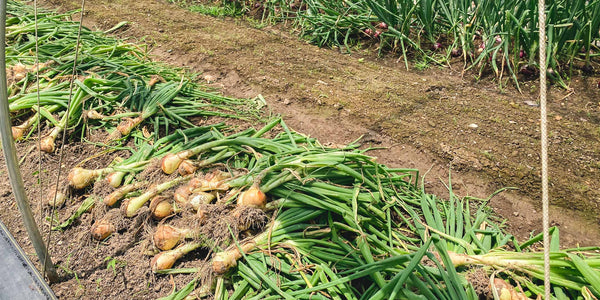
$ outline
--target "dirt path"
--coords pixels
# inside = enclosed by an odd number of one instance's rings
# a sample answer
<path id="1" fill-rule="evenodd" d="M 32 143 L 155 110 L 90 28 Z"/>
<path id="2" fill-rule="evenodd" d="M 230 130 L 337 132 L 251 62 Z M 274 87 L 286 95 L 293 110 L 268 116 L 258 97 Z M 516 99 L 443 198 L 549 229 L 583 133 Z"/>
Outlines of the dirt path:
<path id="1" fill-rule="evenodd" d="M 491 204 L 498 213 L 509 220 L 510 230 L 520 238 L 528 237 L 531 230 L 540 231 L 541 207 L 539 203 L 539 109 L 534 106 L 537 81 L 523 84 L 524 95 L 511 89 L 501 90 L 487 79 L 480 83 L 461 79 L 457 70 L 432 68 L 421 72 L 407 71 L 393 59 L 377 59 L 374 54 L 361 51 L 348 55 L 310 45 L 277 27 L 254 28 L 247 22 L 230 19 L 217 19 L 189 12 L 161 0 L 125 1 L 88 1 L 84 23 L 91 28 L 105 30 L 122 21 L 127 21 L 131 24 L 117 35 L 123 38 L 143 39 L 152 46 L 152 54 L 160 60 L 201 73 L 210 84 L 222 88 L 226 94 L 238 97 L 252 97 L 262 93 L 274 113 L 283 114 L 290 127 L 315 137 L 326 143 L 346 143 L 363 136 L 362 143 L 388 149 L 375 152 L 382 162 L 393 166 L 418 168 L 423 171 L 430 170 L 426 178 L 428 190 L 442 196 L 451 165 L 454 190 L 459 194 L 485 198 L 500 187 L 511 186 L 520 190 L 505 192 L 492 199 Z M 550 96 L 550 138 L 552 223 L 560 226 L 564 245 L 593 245 L 600 239 L 600 228 L 595 212 L 600 202 L 600 106 L 595 78 L 580 78 L 573 82 L 575 94 L 565 97 L 565 91 L 553 89 Z M 63 10 L 79 8 L 80 1 L 50 1 L 41 1 L 45 7 Z"/>

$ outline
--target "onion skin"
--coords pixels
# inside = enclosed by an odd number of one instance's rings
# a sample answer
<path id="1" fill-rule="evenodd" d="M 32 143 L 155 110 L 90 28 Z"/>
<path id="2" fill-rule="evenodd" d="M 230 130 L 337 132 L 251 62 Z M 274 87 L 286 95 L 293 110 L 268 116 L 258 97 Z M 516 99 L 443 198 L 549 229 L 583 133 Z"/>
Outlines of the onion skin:
<path id="1" fill-rule="evenodd" d="M 164 251 L 169 250 L 173 248 L 182 240 L 183 240 L 190 231 L 186 229 L 181 229 L 168 225 L 158 225 L 153 236 L 153 241 L 155 246 L 159 249 Z"/>
<path id="2" fill-rule="evenodd" d="M 143 182 L 138 182 L 130 184 L 129 184 L 122 187 L 114 191 L 103 199 L 103 202 L 108 206 L 113 206 L 115 203 L 123 198 L 129 193 L 142 187 L 145 183 Z"/>
<path id="3" fill-rule="evenodd" d="M 157 254 L 152 258 L 151 263 L 151 268 L 153 272 L 155 272 L 161 270 L 165 270 L 171 268 L 175 263 L 179 257 L 167 252 L 162 252 Z"/>
<path id="4" fill-rule="evenodd" d="M 132 119 L 130 118 L 124 118 L 124 119 L 117 127 L 117 129 L 123 137 L 129 134 L 133 128 L 140 124 L 143 120 L 142 116 L 138 116 L 138 117 Z"/>
<path id="5" fill-rule="evenodd" d="M 239 195 L 237 203 L 238 206 L 249 206 L 263 209 L 266 205 L 266 196 L 260 189 L 257 185 L 254 185 Z"/>
<path id="6" fill-rule="evenodd" d="M 176 202 L 182 206 L 188 204 L 189 200 L 188 199 L 191 194 L 197 187 L 201 186 L 202 182 L 199 178 L 192 178 L 187 184 L 179 186 L 174 193 L 174 198 Z"/>
<path id="7" fill-rule="evenodd" d="M 179 174 L 183 176 L 191 174 L 192 174 L 199 168 L 190 160 L 186 159 L 181 162 L 178 168 L 178 170 Z"/>
<path id="8" fill-rule="evenodd" d="M 175 172 L 186 157 L 181 152 L 176 154 L 170 153 L 164 156 L 161 161 L 161 168 L 165 174 L 171 174 Z"/>
<path id="9" fill-rule="evenodd" d="M 102 173 L 101 171 L 97 170 L 90 170 L 78 167 L 75 167 L 69 172 L 68 177 L 69 186 L 75 189 L 82 189 L 92 184 Z"/>
<path id="10" fill-rule="evenodd" d="M 200 183 L 198 187 L 199 191 L 227 190 L 231 189 L 229 185 L 225 180 L 231 178 L 231 173 L 223 172 L 219 170 L 216 170 L 210 173 L 205 174 L 204 178 L 200 179 Z"/>
<path id="11" fill-rule="evenodd" d="M 163 196 L 156 196 L 151 200 L 150 205 L 151 214 L 156 220 L 160 220 L 173 214 L 177 212 L 170 202 L 168 198 Z"/>
<path id="12" fill-rule="evenodd" d="M 46 201 L 48 205 L 49 206 L 57 208 L 61 207 L 66 201 L 67 197 L 62 191 L 56 192 L 56 187 L 52 186 L 49 191 Z M 55 197 L 56 194 L 56 199 Z"/>
<path id="13" fill-rule="evenodd" d="M 48 153 L 53 153 L 55 149 L 55 138 L 52 136 L 45 136 L 40 142 L 40 149 L 45 152 Z"/>
<path id="14" fill-rule="evenodd" d="M 101 241 L 105 239 L 112 234 L 115 230 L 115 226 L 109 221 L 105 219 L 101 219 L 101 220 L 97 222 L 92 225 L 91 232 L 92 237 L 97 240 Z"/>
<path id="15" fill-rule="evenodd" d="M 212 268 L 213 272 L 217 275 L 221 275 L 225 274 L 228 270 L 237 265 L 237 260 L 243 256 L 237 247 L 232 249 L 216 253 L 212 260 Z M 256 242 L 251 241 L 242 245 L 241 244 L 241 249 L 244 253 L 248 252 L 256 246 Z"/>
<path id="16" fill-rule="evenodd" d="M 199 206 L 203 204 L 209 204 L 216 198 L 214 194 L 203 192 L 195 192 L 188 198 L 188 202 L 194 210 L 198 210 Z"/>
<path id="17" fill-rule="evenodd" d="M 179 258 L 183 257 L 186 254 L 202 246 L 202 244 L 198 243 L 194 243 L 190 244 L 185 244 L 178 247 L 174 249 L 162 252 L 155 255 L 151 260 L 151 268 L 153 272 L 161 270 L 165 270 L 171 268 Z"/>
<path id="18" fill-rule="evenodd" d="M 98 112 L 99 111 L 93 110 L 89 110 L 88 112 L 87 110 L 86 117 L 89 119 L 100 120 L 106 117 Z"/>
<path id="19" fill-rule="evenodd" d="M 14 141 L 15 140 L 21 139 L 24 135 L 26 131 L 26 129 L 25 129 L 20 126 L 14 126 L 10 128 L 12 129 L 11 130 Z"/>
<path id="20" fill-rule="evenodd" d="M 119 187 L 121 184 L 123 179 L 126 174 L 127 173 L 123 172 L 117 171 L 118 172 L 113 172 L 107 175 L 106 178 L 107 181 L 109 185 L 115 188 Z"/>
<path id="21" fill-rule="evenodd" d="M 183 182 L 191 179 L 191 175 L 183 177 L 179 177 L 167 182 L 152 186 L 144 193 L 138 197 L 132 198 L 122 204 L 122 209 L 127 217 L 132 217 L 136 214 L 138 209 L 142 207 L 144 204 L 162 192 L 168 189 L 178 185 Z"/>
<path id="22" fill-rule="evenodd" d="M 500 300 L 526 300 L 531 299 L 522 293 L 516 291 L 515 289 L 511 284 L 500 278 L 494 278 L 493 285 L 490 286 L 490 290 L 494 289 L 497 291 Z"/>

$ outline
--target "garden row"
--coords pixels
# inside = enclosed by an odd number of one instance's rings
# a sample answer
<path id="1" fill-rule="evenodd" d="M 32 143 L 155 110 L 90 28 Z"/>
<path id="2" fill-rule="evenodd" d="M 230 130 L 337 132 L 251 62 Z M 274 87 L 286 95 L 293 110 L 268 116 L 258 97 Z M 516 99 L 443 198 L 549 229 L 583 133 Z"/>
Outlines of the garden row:
<path id="1" fill-rule="evenodd" d="M 313 0 L 235 1 L 225 0 L 221 1 L 222 10 L 210 9 L 206 1 L 188 0 L 170 0 L 194 8 L 194 10 L 217 15 L 242 13 L 246 12 L 267 22 L 287 22 L 299 30 L 300 34 L 319 46 L 336 46 L 349 51 L 356 45 L 376 43 L 380 52 L 399 52 L 407 68 L 411 60 L 431 64 L 448 65 L 453 56 L 462 58 L 465 70 L 472 70 L 479 75 L 491 72 L 500 80 L 504 77 L 513 79 L 515 86 L 519 86 L 518 79 L 536 76 L 539 72 L 539 61 L 538 1 L 531 0 L 523 1 L 421 0 L 341 0 L 329 1 Z M 600 3 L 596 1 L 575 0 L 546 1 L 547 29 L 547 63 L 549 77 L 564 86 L 563 79 L 579 73 L 592 74 L 597 63 L 600 34 Z"/>

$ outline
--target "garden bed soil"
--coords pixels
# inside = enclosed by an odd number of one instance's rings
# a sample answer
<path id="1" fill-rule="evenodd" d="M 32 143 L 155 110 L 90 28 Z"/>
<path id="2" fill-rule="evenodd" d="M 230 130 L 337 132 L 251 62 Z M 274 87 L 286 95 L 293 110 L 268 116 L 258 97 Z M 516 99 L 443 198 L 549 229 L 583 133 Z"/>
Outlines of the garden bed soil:
<path id="1" fill-rule="evenodd" d="M 461 76 L 460 61 L 447 68 L 432 67 L 419 71 L 407 71 L 395 55 L 379 58 L 373 49 L 356 49 L 349 55 L 333 49 L 320 49 L 301 40 L 288 28 L 280 25 L 257 28 L 254 22 L 228 18 L 220 19 L 189 12 L 164 0 L 86 2 L 84 24 L 92 29 L 107 30 L 123 20 L 130 23 L 115 34 L 119 37 L 134 42 L 143 41 L 149 45 L 153 59 L 201 73 L 199 79 L 233 97 L 253 97 L 262 93 L 273 113 L 282 114 L 289 127 L 316 138 L 328 145 L 345 144 L 360 138 L 363 145 L 384 149 L 369 152 L 381 162 L 395 167 L 420 168 L 427 191 L 443 197 L 448 194 L 446 186 L 451 171 L 453 189 L 456 194 L 484 199 L 502 187 L 515 187 L 493 197 L 489 203 L 496 213 L 507 220 L 507 229 L 521 240 L 541 231 L 539 108 L 537 104 L 538 81 L 522 81 L 522 94 L 512 87 L 500 88 L 496 81 L 489 77 L 476 81 L 468 74 Z M 598 245 L 600 230 L 597 213 L 600 200 L 600 92 L 597 85 L 599 75 L 573 77 L 570 92 L 552 86 L 548 97 L 551 221 L 560 228 L 562 247 Z M 128 235 L 117 235 L 105 242 L 95 242 L 90 238 L 89 229 L 95 213 L 101 213 L 96 208 L 65 231 L 51 233 L 51 254 L 63 280 L 50 286 L 63 299 L 138 298 L 149 299 L 167 295 L 174 287 L 182 288 L 194 275 L 155 275 L 150 271 L 149 257 L 144 255 L 148 242 L 147 215 L 142 214 L 123 225 Z M 22 225 L 4 170 L 0 188 L 0 217 L 34 261 L 33 250 Z M 38 169 L 37 151 L 31 151 L 32 143 L 19 143 L 19 157 L 24 157 L 22 171 L 35 214 L 39 221 L 50 212 L 39 205 L 39 187 L 34 176 Z M 92 145 L 72 144 L 65 147 L 62 176 L 73 166 L 96 153 Z M 43 182 L 50 182 L 58 168 L 58 156 L 43 154 L 42 158 Z M 65 11 L 80 8 L 80 1 L 40 0 L 43 7 Z M 86 162 L 86 167 L 102 167 L 112 159 L 108 154 Z M 70 202 L 67 207 L 57 211 L 58 218 L 63 221 L 79 204 Z M 197 266 L 198 257 L 190 257 L 177 267 Z"/>

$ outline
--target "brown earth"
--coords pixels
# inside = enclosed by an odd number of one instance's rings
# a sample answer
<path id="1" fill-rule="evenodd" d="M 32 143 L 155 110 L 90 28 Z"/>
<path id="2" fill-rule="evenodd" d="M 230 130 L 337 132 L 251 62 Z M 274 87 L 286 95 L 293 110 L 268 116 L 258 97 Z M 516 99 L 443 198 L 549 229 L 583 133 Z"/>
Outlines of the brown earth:
<path id="1" fill-rule="evenodd" d="M 119 37 L 149 44 L 156 59 L 200 73 L 202 78 L 228 95 L 239 97 L 253 97 L 262 93 L 273 113 L 282 114 L 290 127 L 317 138 L 323 143 L 342 144 L 361 138 L 362 144 L 386 148 L 371 152 L 380 162 L 396 167 L 419 168 L 424 175 L 427 191 L 443 196 L 447 194 L 444 184 L 451 169 L 454 192 L 460 195 L 484 198 L 503 187 L 516 187 L 492 198 L 490 204 L 498 214 L 508 220 L 508 230 L 522 240 L 541 230 L 539 108 L 535 106 L 538 83 L 534 81 L 522 82 L 523 94 L 512 88 L 499 88 L 491 77 L 476 81 L 467 76 L 460 78 L 461 67 L 445 68 L 431 67 L 422 71 L 406 71 L 396 57 L 378 58 L 373 50 L 357 49 L 350 55 L 329 49 L 320 49 L 301 40 L 287 28 L 278 26 L 252 27 L 257 23 L 236 19 L 219 19 L 188 12 L 164 0 L 117 1 L 86 2 L 84 24 L 92 29 L 105 30 L 122 21 L 129 21 L 129 25 L 118 33 Z M 551 221 L 560 227 L 562 246 L 599 245 L 600 229 L 595 211 L 600 203 L 600 92 L 596 77 L 576 77 L 571 81 L 572 92 L 556 88 L 550 88 L 549 102 Z M 66 298 L 128 298 L 153 298 L 168 294 L 175 283 L 178 289 L 192 277 L 153 276 L 150 272 L 146 258 L 138 258 L 144 246 L 126 241 L 110 241 L 111 246 L 124 245 L 136 250 L 124 253 L 90 242 L 88 234 L 73 230 L 53 235 L 55 262 L 62 266 L 63 281 L 52 286 L 57 295 Z M 1 207 L 10 207 L 1 217 L 29 254 L 33 252 L 10 199 L 9 185 L 4 181 Z M 80 8 L 80 2 L 72 0 L 40 0 L 45 7 L 62 11 Z M 72 159 L 64 164 L 65 169 L 90 155 L 85 145 L 75 145 L 67 150 Z M 31 176 L 36 160 L 23 164 L 25 176 Z M 85 215 L 79 222 L 89 225 L 92 215 Z M 108 262 L 115 258 L 115 269 L 109 268 Z M 20 146 L 22 156 L 28 147 Z M 47 155 L 49 163 L 57 158 Z M 135 227 L 135 220 L 127 226 Z"/>

